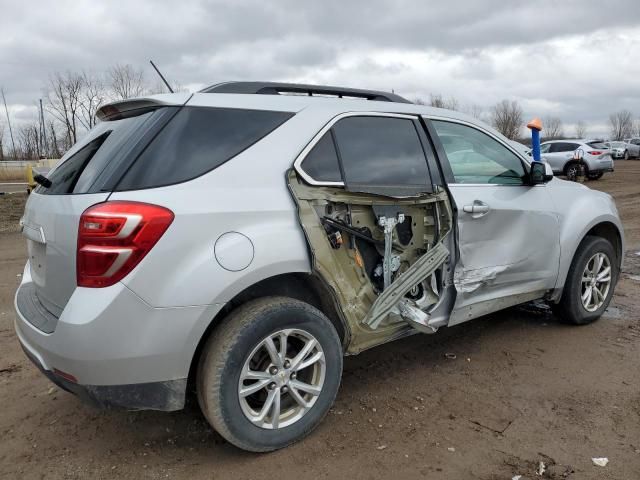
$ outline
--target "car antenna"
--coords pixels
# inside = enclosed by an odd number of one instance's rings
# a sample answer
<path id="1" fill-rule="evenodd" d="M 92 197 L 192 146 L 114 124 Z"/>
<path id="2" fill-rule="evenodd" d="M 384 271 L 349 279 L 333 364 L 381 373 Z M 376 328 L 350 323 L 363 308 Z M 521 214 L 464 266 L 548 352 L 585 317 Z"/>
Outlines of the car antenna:
<path id="1" fill-rule="evenodd" d="M 173 89 L 159 70 L 152 60 L 150 60 L 150 63 L 162 80 L 167 87 L 170 92 L 170 93 L 174 93 Z"/>

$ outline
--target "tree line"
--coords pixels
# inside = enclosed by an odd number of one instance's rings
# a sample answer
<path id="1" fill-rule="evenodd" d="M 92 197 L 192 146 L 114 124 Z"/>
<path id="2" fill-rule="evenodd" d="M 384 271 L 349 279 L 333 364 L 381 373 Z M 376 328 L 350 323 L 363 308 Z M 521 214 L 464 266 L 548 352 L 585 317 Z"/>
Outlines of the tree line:
<path id="1" fill-rule="evenodd" d="M 95 114 L 102 105 L 114 101 L 123 100 L 147 94 L 168 93 L 166 86 L 159 80 L 154 83 L 147 80 L 142 70 L 127 64 L 117 64 L 98 74 L 82 72 L 56 72 L 50 75 L 44 89 L 46 93 L 43 99 L 43 115 L 28 122 L 13 125 L 10 133 L 7 120 L 0 122 L 0 160 L 19 159 L 60 158 L 85 132 L 93 127 L 97 120 Z M 172 85 L 175 92 L 183 89 L 178 85 Z"/>
<path id="2" fill-rule="evenodd" d="M 468 114 L 475 118 L 489 123 L 497 130 L 511 140 L 517 140 L 522 138 L 525 123 L 524 112 L 518 101 L 505 99 L 498 102 L 486 110 L 478 105 L 461 106 L 455 97 L 444 98 L 441 94 L 432 94 L 428 102 L 418 97 L 414 102 L 418 104 L 453 110 L 458 110 Z M 632 137 L 640 137 L 640 119 L 634 119 L 632 113 L 628 110 L 624 109 L 609 115 L 609 140 L 622 140 Z M 583 121 L 577 121 L 572 131 L 566 132 L 561 118 L 554 116 L 547 116 L 542 119 L 543 127 L 541 135 L 544 140 L 548 140 L 568 138 L 586 138 L 588 134 L 587 124 Z"/>
<path id="3" fill-rule="evenodd" d="M 85 132 L 93 127 L 97 120 L 95 114 L 104 103 L 136 97 L 147 94 L 167 93 L 166 86 L 159 80 L 152 84 L 146 79 L 142 70 L 127 64 L 118 64 L 99 74 L 93 74 L 85 72 L 56 72 L 50 75 L 45 90 L 43 115 L 32 121 L 16 125 L 8 136 L 7 122 L 0 122 L 0 160 L 12 159 L 60 158 Z M 525 121 L 523 109 L 518 101 L 504 99 L 488 108 L 473 104 L 462 107 L 455 97 L 445 97 L 440 94 L 431 94 L 428 101 L 418 97 L 413 103 L 453 110 L 459 110 L 490 124 L 508 138 L 515 140 L 523 138 Z M 640 120 L 634 118 L 629 110 L 622 110 L 609 115 L 610 140 L 620 140 L 634 136 L 640 136 Z M 562 120 L 556 116 L 543 117 L 542 137 L 546 140 L 572 137 L 584 138 L 589 134 L 584 121 L 578 122 L 570 133 L 565 130 Z M 174 91 L 182 90 L 179 85 L 174 85 Z"/>

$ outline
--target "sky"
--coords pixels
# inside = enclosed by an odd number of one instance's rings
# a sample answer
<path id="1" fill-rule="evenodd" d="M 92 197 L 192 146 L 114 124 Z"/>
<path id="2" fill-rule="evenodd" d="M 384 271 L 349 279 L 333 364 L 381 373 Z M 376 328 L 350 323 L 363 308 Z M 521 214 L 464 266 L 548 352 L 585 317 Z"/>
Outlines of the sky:
<path id="1" fill-rule="evenodd" d="M 83 71 L 100 73 L 113 64 L 130 64 L 143 69 L 148 82 L 157 82 L 148 60 L 153 58 L 167 78 L 192 91 L 226 80 L 258 80 L 303 82 L 395 91 L 409 99 L 428 99 L 431 93 L 455 98 L 463 111 L 475 105 L 487 110 L 501 99 L 519 100 L 526 117 L 560 116 L 567 135 L 571 135 L 575 122 L 585 121 L 590 136 L 605 136 L 608 132 L 608 114 L 625 108 L 640 118 L 640 0 L 572 1 L 462 0 L 430 1 L 329 0 L 306 2 L 301 0 L 151 1 L 112 1 L 0 0 L 0 85 L 4 88 L 12 122 L 19 123 L 36 118 L 36 101 L 45 97 L 48 78 L 54 71 Z"/>

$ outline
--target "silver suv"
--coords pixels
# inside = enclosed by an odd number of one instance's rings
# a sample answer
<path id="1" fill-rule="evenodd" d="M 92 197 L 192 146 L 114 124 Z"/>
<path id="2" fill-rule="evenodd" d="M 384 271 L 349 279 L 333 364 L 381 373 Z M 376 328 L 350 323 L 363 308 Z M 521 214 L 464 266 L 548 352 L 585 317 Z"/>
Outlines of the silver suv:
<path id="1" fill-rule="evenodd" d="M 242 449 L 265 452 L 289 445 L 313 431 L 332 405 L 340 384 L 343 357 L 417 332 L 428 333 L 538 298 L 549 302 L 563 322 L 586 325 L 600 317 L 609 304 L 620 270 L 624 250 L 623 229 L 611 196 L 553 177 L 552 171 L 531 167 L 530 160 L 495 130 L 464 114 L 412 104 L 392 93 L 290 84 L 246 82 L 218 84 L 195 94 L 168 94 L 113 103 L 99 109 L 100 123 L 74 147 L 29 197 L 22 223 L 30 255 L 15 299 L 17 336 L 27 355 L 53 383 L 98 406 L 172 411 L 183 408 L 188 385 L 194 385 L 205 417 L 222 436 Z"/>
<path id="2" fill-rule="evenodd" d="M 586 176 L 591 180 L 596 180 L 602 177 L 605 172 L 614 172 L 614 165 L 608 145 L 604 141 L 574 140 L 554 140 L 542 143 L 541 148 L 542 157 L 545 162 L 549 163 L 555 173 L 562 174 L 570 178 L 575 178 L 578 173 L 579 164 L 581 160 L 584 167 Z"/>

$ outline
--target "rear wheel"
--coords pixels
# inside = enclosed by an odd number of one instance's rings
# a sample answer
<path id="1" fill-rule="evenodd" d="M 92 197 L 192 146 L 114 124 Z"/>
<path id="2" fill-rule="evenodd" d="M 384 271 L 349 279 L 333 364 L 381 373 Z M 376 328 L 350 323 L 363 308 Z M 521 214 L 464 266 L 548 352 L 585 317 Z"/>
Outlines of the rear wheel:
<path id="1" fill-rule="evenodd" d="M 285 297 L 269 297 L 249 302 L 232 313 L 207 342 L 199 364 L 197 382 L 198 398 L 203 413 L 215 430 L 230 442 L 242 449 L 258 452 L 269 451 L 284 447 L 299 440 L 311 432 L 320 422 L 332 405 L 339 387 L 342 370 L 342 350 L 340 340 L 333 325 L 320 311 L 305 303 Z"/>
<path id="2" fill-rule="evenodd" d="M 562 322 L 578 325 L 588 324 L 598 319 L 604 312 L 608 306 L 612 297 L 618 274 L 618 268 L 613 247 L 609 241 L 601 237 L 588 236 L 583 241 L 577 251 L 567 277 L 560 303 L 553 307 Z"/>

